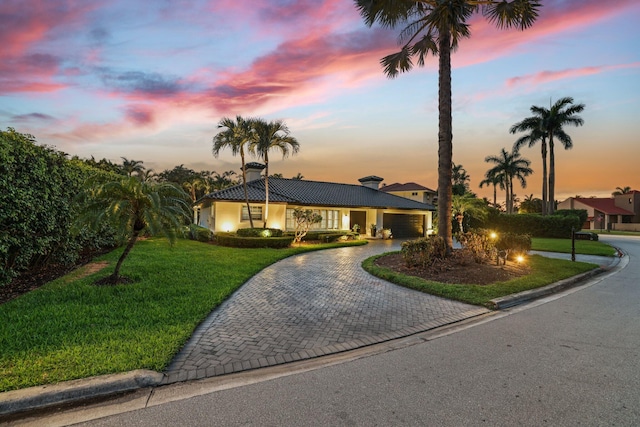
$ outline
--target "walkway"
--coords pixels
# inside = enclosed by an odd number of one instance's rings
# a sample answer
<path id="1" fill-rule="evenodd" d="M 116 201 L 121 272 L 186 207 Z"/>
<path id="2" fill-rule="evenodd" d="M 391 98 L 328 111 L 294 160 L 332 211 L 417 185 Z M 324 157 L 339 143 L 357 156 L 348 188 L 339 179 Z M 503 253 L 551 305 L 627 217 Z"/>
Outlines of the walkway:
<path id="1" fill-rule="evenodd" d="M 248 281 L 204 321 L 167 369 L 163 384 L 209 377 L 270 366 L 337 353 L 414 334 L 483 314 L 487 309 L 436 297 L 394 285 L 370 275 L 361 268 L 361 262 L 372 255 L 400 249 L 400 242 L 392 240 L 377 240 L 363 246 L 341 248 L 308 253 L 288 258 L 268 267 Z"/>

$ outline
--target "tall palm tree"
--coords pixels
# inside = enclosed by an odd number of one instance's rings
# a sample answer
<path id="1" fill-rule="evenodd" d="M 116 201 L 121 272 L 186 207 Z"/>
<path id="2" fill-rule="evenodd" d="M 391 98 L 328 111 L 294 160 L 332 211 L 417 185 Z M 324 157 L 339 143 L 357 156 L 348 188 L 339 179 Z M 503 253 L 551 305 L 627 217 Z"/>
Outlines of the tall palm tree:
<path id="1" fill-rule="evenodd" d="M 230 148 L 233 155 L 240 154 L 242 167 L 242 173 L 244 194 L 251 228 L 254 228 L 248 196 L 247 183 L 245 165 L 245 148 L 251 141 L 253 132 L 252 127 L 253 119 L 245 119 L 238 115 L 235 120 L 226 117 L 222 118 L 218 124 L 218 128 L 223 128 L 225 129 L 213 137 L 213 155 L 217 158 L 221 150 L 225 148 Z"/>
<path id="2" fill-rule="evenodd" d="M 387 56 L 381 60 L 386 75 L 391 78 L 395 77 L 401 72 L 410 71 L 413 67 L 412 57 L 417 57 L 418 66 L 423 66 L 427 55 L 431 53 L 438 56 L 439 81 L 438 184 L 438 216 L 442 226 L 438 227 L 438 233 L 447 243 L 450 252 L 452 248 L 451 206 L 452 200 L 452 182 L 451 177 L 452 149 L 451 53 L 457 49 L 460 39 L 470 37 L 469 21 L 474 13 L 480 11 L 489 22 L 500 28 L 508 28 L 515 27 L 523 30 L 531 26 L 537 18 L 541 0 L 400 0 L 396 1 L 380 0 L 355 0 L 356 6 L 368 27 L 377 22 L 387 28 L 403 27 L 398 40 L 402 44 L 401 51 Z"/>
<path id="3" fill-rule="evenodd" d="M 486 173 L 493 176 L 503 175 L 506 192 L 506 207 L 507 213 L 513 213 L 513 204 L 514 200 L 513 187 L 514 178 L 518 180 L 523 188 L 526 188 L 526 181 L 525 177 L 529 175 L 534 171 L 529 167 L 531 162 L 527 159 L 521 157 L 520 153 L 517 151 L 508 152 L 503 148 L 498 156 L 487 156 L 484 162 L 493 163 L 496 165 Z"/>
<path id="4" fill-rule="evenodd" d="M 172 183 L 165 182 L 159 183 L 144 182 L 135 177 L 125 177 L 121 179 L 98 184 L 90 182 L 85 191 L 79 198 L 83 207 L 76 223 L 79 227 L 88 226 L 98 230 L 105 221 L 113 226 L 123 241 L 127 242 L 124 250 L 117 262 L 113 274 L 100 283 L 116 284 L 121 282 L 120 269 L 124 260 L 129 254 L 140 234 L 144 232 L 153 235 L 162 235 L 168 238 L 171 244 L 175 241 L 180 228 L 189 217 L 190 206 L 188 202 L 188 195 L 180 188 Z"/>
<path id="5" fill-rule="evenodd" d="M 548 117 L 545 124 L 549 139 L 549 202 L 548 209 L 550 214 L 555 213 L 555 166 L 554 143 L 554 136 L 560 141 L 565 149 L 571 149 L 573 145 L 571 137 L 563 131 L 563 126 L 567 125 L 578 126 L 582 126 L 584 122 L 582 118 L 576 115 L 584 110 L 585 106 L 584 104 L 573 105 L 573 98 L 569 97 L 565 97 L 560 99 L 550 107 Z"/>
<path id="6" fill-rule="evenodd" d="M 261 119 L 258 119 L 253 122 L 254 137 L 251 144 L 251 150 L 256 153 L 259 158 L 263 159 L 265 166 L 265 210 L 263 220 L 265 229 L 267 227 L 269 200 L 269 158 L 268 154 L 270 150 L 275 149 L 282 153 L 283 158 L 287 157 L 291 151 L 292 155 L 299 151 L 299 143 L 294 137 L 290 136 L 290 132 L 287 126 L 282 120 L 278 120 L 267 122 Z"/>
<path id="7" fill-rule="evenodd" d="M 133 160 L 129 160 L 125 157 L 121 157 L 123 161 L 122 165 L 122 169 L 125 174 L 130 177 L 134 174 L 132 173 L 140 174 L 145 168 L 143 165 L 143 161 Z"/>
<path id="8" fill-rule="evenodd" d="M 548 118 L 548 110 L 536 106 L 532 106 L 531 111 L 534 115 L 523 120 L 513 125 L 510 129 L 510 133 L 514 134 L 517 132 L 529 132 L 528 134 L 521 137 L 514 143 L 513 150 L 517 152 L 523 145 L 528 144 L 529 147 L 533 147 L 540 140 L 542 163 L 542 214 L 546 215 L 548 211 L 547 207 L 548 199 L 548 181 L 547 158 L 547 140 L 548 134 L 546 128 L 546 122 Z"/>
<path id="9" fill-rule="evenodd" d="M 631 192 L 632 188 L 628 186 L 624 186 L 626 187 L 616 187 L 616 192 L 615 190 L 612 194 L 613 196 L 626 194 L 630 192 Z"/>
<path id="10" fill-rule="evenodd" d="M 503 191 L 505 189 L 504 182 L 504 176 L 500 174 L 495 174 L 489 173 L 492 171 L 487 171 L 485 174 L 485 179 L 480 182 L 479 186 L 481 188 L 486 185 L 493 185 L 493 206 L 497 208 L 497 189 L 498 185 Z"/>

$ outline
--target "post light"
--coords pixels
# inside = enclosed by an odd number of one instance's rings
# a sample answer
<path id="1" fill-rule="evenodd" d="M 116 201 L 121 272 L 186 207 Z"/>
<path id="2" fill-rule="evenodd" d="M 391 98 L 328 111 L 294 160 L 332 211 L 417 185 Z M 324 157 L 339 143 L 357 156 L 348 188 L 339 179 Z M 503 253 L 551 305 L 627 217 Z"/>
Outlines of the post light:
<path id="1" fill-rule="evenodd" d="M 491 232 L 490 234 L 490 238 L 494 240 L 497 238 L 497 233 L 495 232 Z"/>
<path id="2" fill-rule="evenodd" d="M 519 254 L 516 258 L 516 261 L 519 263 L 523 263 L 524 261 L 524 256 L 520 255 Z"/>

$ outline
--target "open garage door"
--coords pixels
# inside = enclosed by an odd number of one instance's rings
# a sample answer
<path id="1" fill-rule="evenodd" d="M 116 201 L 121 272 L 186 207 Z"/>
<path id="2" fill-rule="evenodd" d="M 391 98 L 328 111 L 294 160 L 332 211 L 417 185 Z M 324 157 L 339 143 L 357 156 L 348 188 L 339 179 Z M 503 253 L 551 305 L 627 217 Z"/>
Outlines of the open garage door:
<path id="1" fill-rule="evenodd" d="M 412 214 L 391 214 L 385 213 L 383 216 L 383 227 L 386 229 L 391 229 L 394 238 L 412 238 L 424 236 L 424 215 Z"/>

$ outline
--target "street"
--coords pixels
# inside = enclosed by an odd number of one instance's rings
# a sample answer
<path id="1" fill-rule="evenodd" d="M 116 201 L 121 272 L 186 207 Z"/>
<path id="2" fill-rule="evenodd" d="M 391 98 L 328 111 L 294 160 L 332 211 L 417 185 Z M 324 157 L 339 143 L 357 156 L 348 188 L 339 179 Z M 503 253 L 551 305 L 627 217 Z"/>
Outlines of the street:
<path id="1" fill-rule="evenodd" d="M 349 360 L 287 374 L 282 372 L 258 381 L 259 375 L 240 377 L 224 386 L 208 386 L 206 382 L 156 390 L 142 408 L 82 423 L 86 426 L 147 426 L 170 425 L 201 426 L 300 426 L 304 425 L 351 426 L 425 425 L 430 426 L 597 425 L 640 426 L 640 238 L 621 236 L 601 236 L 601 240 L 620 248 L 626 255 L 612 274 L 606 273 L 564 293 L 488 316 L 450 330 L 411 339 Z M 70 423 L 118 411 L 102 407 L 78 411 L 74 418 L 50 419 L 52 423 Z M 127 411 L 125 403 L 119 410 Z"/>

